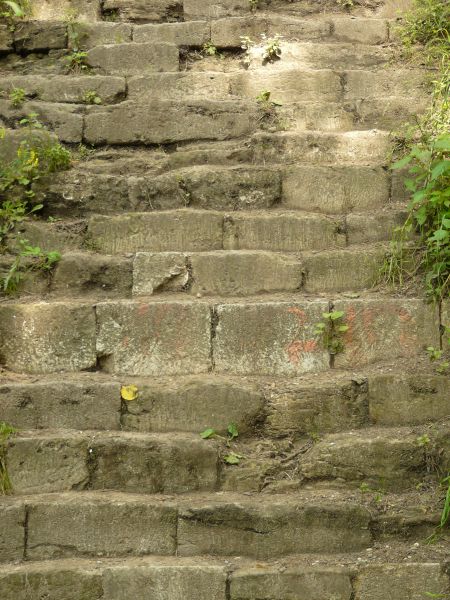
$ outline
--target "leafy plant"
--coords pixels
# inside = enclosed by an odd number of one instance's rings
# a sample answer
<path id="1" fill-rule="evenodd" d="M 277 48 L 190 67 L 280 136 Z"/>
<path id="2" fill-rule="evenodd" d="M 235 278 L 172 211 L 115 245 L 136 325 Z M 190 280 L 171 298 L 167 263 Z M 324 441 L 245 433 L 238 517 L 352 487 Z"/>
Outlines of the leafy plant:
<path id="1" fill-rule="evenodd" d="M 252 48 L 256 45 L 254 41 L 250 37 L 246 36 L 242 36 L 240 37 L 241 43 L 241 49 L 244 50 L 244 57 L 243 61 L 244 65 L 248 67 L 249 66 L 251 61 L 251 57 L 250 53 Z"/>
<path id="2" fill-rule="evenodd" d="M 276 60 L 280 59 L 282 52 L 280 42 L 281 36 L 277 34 L 272 38 L 267 38 L 265 34 L 262 34 L 262 40 L 264 45 L 263 52 L 262 56 L 263 62 L 272 62 Z"/>
<path id="3" fill-rule="evenodd" d="M 220 55 L 217 48 L 211 41 L 208 41 L 203 44 L 202 49 L 202 53 L 206 56 L 218 56 Z"/>
<path id="4" fill-rule="evenodd" d="M 255 12 L 259 6 L 259 4 L 260 0 L 249 0 L 250 10 L 253 12 Z"/>
<path id="5" fill-rule="evenodd" d="M 345 8 L 351 8 L 355 5 L 354 4 L 353 0 L 336 0 L 339 5 Z"/>
<path id="6" fill-rule="evenodd" d="M 29 245 L 28 241 L 20 238 L 18 242 L 20 249 L 19 253 L 16 257 L 6 276 L 3 280 L 3 292 L 10 295 L 16 293 L 22 278 L 23 270 L 31 271 L 33 270 L 48 273 L 54 268 L 61 258 L 60 252 L 54 251 L 43 251 L 40 247 L 36 247 Z M 32 259 L 25 267 L 23 263 L 24 259 Z"/>
<path id="7" fill-rule="evenodd" d="M 208 428 L 199 434 L 202 439 L 220 438 L 219 439 L 226 440 L 228 445 L 232 441 L 239 436 L 238 428 L 235 423 L 230 423 L 227 428 L 227 437 L 222 436 L 217 433 L 213 428 Z"/>
<path id="8" fill-rule="evenodd" d="M 410 56 L 416 53 L 421 58 L 425 57 L 428 62 L 441 61 L 442 58 L 449 58 L 450 54 L 450 2 L 443 0 L 414 0 L 411 10 L 403 16 L 400 34 L 404 48 Z"/>
<path id="9" fill-rule="evenodd" d="M 338 354 L 344 352 L 345 348 L 344 344 L 343 335 L 349 328 L 343 321 L 345 313 L 342 311 L 333 311 L 322 313 L 323 321 L 319 322 L 315 324 L 315 334 L 321 337 L 323 347 L 333 356 Z"/>
<path id="10" fill-rule="evenodd" d="M 14 87 L 10 92 L 9 97 L 11 105 L 15 108 L 20 108 L 23 104 L 26 98 L 26 93 L 24 89 Z"/>
<path id="11" fill-rule="evenodd" d="M 90 70 L 90 66 L 87 63 L 87 52 L 75 49 L 65 58 L 67 63 L 68 71 L 75 73 L 86 73 Z"/>
<path id="12" fill-rule="evenodd" d="M 230 465 L 238 465 L 243 457 L 243 456 L 233 452 L 230 452 L 230 453 L 224 456 L 223 458 L 224 462 Z"/>
<path id="13" fill-rule="evenodd" d="M 39 121 L 39 115 L 36 113 L 29 113 L 28 115 L 19 121 L 19 125 L 22 127 L 26 127 L 29 129 L 44 129 L 44 125 Z"/>
<path id="14" fill-rule="evenodd" d="M 85 91 L 82 97 L 82 101 L 86 104 L 94 105 L 98 105 L 102 104 L 102 100 L 98 95 L 96 91 L 92 90 L 89 90 Z"/>
<path id="15" fill-rule="evenodd" d="M 428 446 L 430 443 L 430 438 L 427 434 L 423 434 L 417 438 L 416 442 L 418 446 L 423 447 Z"/>
<path id="16" fill-rule="evenodd" d="M 0 18 L 4 18 L 10 21 L 16 19 L 24 18 L 30 11 L 30 4 L 29 0 L 0 0 Z"/>
<path id="17" fill-rule="evenodd" d="M 5 495 L 12 492 L 12 487 L 7 468 L 6 458 L 7 452 L 7 444 L 10 437 L 18 431 L 16 429 L 7 423 L 0 421 L 0 495 Z"/>

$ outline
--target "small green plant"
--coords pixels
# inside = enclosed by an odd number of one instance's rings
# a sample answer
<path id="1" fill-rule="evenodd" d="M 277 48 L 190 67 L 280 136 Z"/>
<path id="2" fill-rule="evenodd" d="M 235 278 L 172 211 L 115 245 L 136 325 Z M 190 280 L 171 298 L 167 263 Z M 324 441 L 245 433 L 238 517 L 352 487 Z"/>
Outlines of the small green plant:
<path id="1" fill-rule="evenodd" d="M 18 431 L 16 429 L 7 423 L 0 421 L 0 495 L 5 495 L 12 492 L 12 487 L 7 468 L 7 445 L 10 437 Z"/>
<path id="2" fill-rule="evenodd" d="M 320 322 L 315 324 L 315 334 L 321 337 L 323 347 L 333 356 L 344 352 L 345 350 L 343 335 L 349 328 L 343 321 L 345 314 L 343 311 L 332 311 L 330 312 L 322 313 L 323 320 Z"/>
<path id="3" fill-rule="evenodd" d="M 217 48 L 211 41 L 208 41 L 204 43 L 202 47 L 202 51 L 203 55 L 208 56 L 219 56 L 220 54 Z"/>
<path id="4" fill-rule="evenodd" d="M 432 535 L 428 537 L 426 541 L 429 543 L 432 543 L 439 539 L 440 535 L 450 522 L 450 471 L 440 482 L 440 486 L 444 492 L 443 507 L 441 512 L 440 521 Z"/>
<path id="5" fill-rule="evenodd" d="M 416 442 L 419 447 L 424 447 L 429 446 L 430 442 L 431 442 L 430 438 L 427 434 L 423 434 L 416 439 Z"/>
<path id="6" fill-rule="evenodd" d="M 353 0 L 336 0 L 338 5 L 340 5 L 340 6 L 348 9 L 353 7 L 354 5 L 354 4 Z"/>
<path id="7" fill-rule="evenodd" d="M 242 36 L 240 37 L 241 43 L 241 49 L 244 50 L 244 55 L 243 62 L 246 67 L 250 66 L 251 60 L 251 49 L 256 45 L 254 41 L 250 37 L 246 36 Z"/>
<path id="8" fill-rule="evenodd" d="M 230 465 L 238 465 L 243 457 L 243 456 L 233 452 L 230 452 L 230 453 L 224 456 L 223 458 L 224 462 Z"/>
<path id="9" fill-rule="evenodd" d="M 25 127 L 31 130 L 39 130 L 45 128 L 38 118 L 40 116 L 36 113 L 30 113 L 19 121 L 19 125 L 22 127 Z"/>
<path id="10" fill-rule="evenodd" d="M 273 62 L 281 58 L 281 53 L 282 53 L 280 41 L 281 40 L 281 36 L 277 34 L 272 38 L 267 38 L 265 34 L 262 34 L 262 41 L 264 45 L 262 57 L 264 63 Z"/>
<path id="11" fill-rule="evenodd" d="M 10 91 L 9 98 L 10 102 L 13 107 L 16 108 L 21 108 L 26 99 L 26 93 L 24 89 L 15 87 Z"/>
<path id="12" fill-rule="evenodd" d="M 271 92 L 266 90 L 262 90 L 256 97 L 256 101 L 263 107 L 273 107 L 282 106 L 282 103 L 271 99 Z"/>
<path id="13" fill-rule="evenodd" d="M 366 482 L 362 482 L 360 485 L 360 489 L 359 487 L 361 493 L 364 494 L 371 492 L 371 488 L 370 487 Z"/>
<path id="14" fill-rule="evenodd" d="M 208 428 L 199 434 L 202 439 L 220 438 L 218 439 L 226 440 L 227 444 L 228 444 L 232 441 L 239 436 L 238 428 L 235 423 L 230 423 L 227 428 L 227 437 L 222 436 L 217 433 L 213 428 Z"/>
<path id="15" fill-rule="evenodd" d="M 102 100 L 98 95 L 96 91 L 92 90 L 89 90 L 85 91 L 82 97 L 82 102 L 86 104 L 95 105 L 100 105 L 102 104 Z"/>
<path id="16" fill-rule="evenodd" d="M 74 73 L 86 73 L 90 71 L 90 67 L 87 63 L 87 52 L 79 50 L 74 49 L 69 55 L 65 57 L 67 64 L 68 71 Z"/>
<path id="17" fill-rule="evenodd" d="M 20 247 L 20 250 L 2 283 L 3 287 L 3 292 L 8 295 L 12 295 L 17 293 L 19 285 L 22 280 L 24 272 L 29 271 L 40 271 L 47 274 L 51 272 L 61 258 L 60 252 L 54 251 L 45 252 L 39 247 L 30 246 L 27 240 L 19 239 L 18 243 Z M 28 263 L 24 265 L 24 260 L 28 259 Z"/>
<path id="18" fill-rule="evenodd" d="M 414 0 L 410 11 L 403 15 L 400 31 L 403 47 L 409 57 L 417 55 L 420 61 L 425 57 L 428 63 L 439 62 L 444 58 L 447 62 L 450 57 L 449 29 L 450 17 L 450 3 L 445 0 Z"/>
<path id="19" fill-rule="evenodd" d="M 3 18 L 10 22 L 16 19 L 20 19 L 25 17 L 30 11 L 30 4 L 29 0 L 0 0 L 0 18 Z"/>
<path id="20" fill-rule="evenodd" d="M 261 0 L 249 0 L 250 9 L 253 13 L 254 12 L 258 9 L 260 1 Z"/>

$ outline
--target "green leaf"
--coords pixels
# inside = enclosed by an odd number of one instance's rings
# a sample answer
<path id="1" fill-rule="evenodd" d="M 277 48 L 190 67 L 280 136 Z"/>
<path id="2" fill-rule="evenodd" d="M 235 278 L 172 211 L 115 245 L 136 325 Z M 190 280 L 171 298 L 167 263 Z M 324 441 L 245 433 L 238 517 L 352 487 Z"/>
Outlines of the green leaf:
<path id="1" fill-rule="evenodd" d="M 409 155 L 398 161 L 392 165 L 392 169 L 400 169 L 404 167 L 410 163 L 412 159 L 412 156 Z"/>
<path id="2" fill-rule="evenodd" d="M 343 312 L 345 311 L 332 311 L 334 312 L 330 313 L 330 318 L 333 320 L 337 320 L 343 317 L 345 313 Z"/>
<path id="3" fill-rule="evenodd" d="M 438 162 L 432 169 L 430 177 L 431 181 L 434 181 L 447 171 L 450 171 L 450 160 L 445 160 Z"/>
<path id="4" fill-rule="evenodd" d="M 348 331 L 349 327 L 348 325 L 341 325 L 338 327 L 338 331 L 340 332 L 344 332 Z"/>
<path id="5" fill-rule="evenodd" d="M 22 8 L 15 2 L 11 0 L 3 0 L 3 4 L 6 4 L 13 12 L 16 17 L 22 17 L 24 16 L 24 12 Z"/>
<path id="6" fill-rule="evenodd" d="M 229 435 L 231 440 L 232 440 L 237 437 L 238 437 L 239 433 L 237 427 L 235 423 L 230 423 L 228 426 L 227 431 Z"/>
<path id="7" fill-rule="evenodd" d="M 437 149 L 446 151 L 450 151 L 450 136 L 448 135 L 447 135 L 440 138 L 435 142 L 434 147 Z"/>
<path id="8" fill-rule="evenodd" d="M 223 457 L 224 462 L 231 465 L 238 465 L 243 457 L 243 456 L 240 455 L 233 452 L 232 452 Z"/>
<path id="9" fill-rule="evenodd" d="M 215 429 L 209 428 L 200 433 L 200 437 L 203 439 L 209 439 L 215 435 L 216 435 Z"/>

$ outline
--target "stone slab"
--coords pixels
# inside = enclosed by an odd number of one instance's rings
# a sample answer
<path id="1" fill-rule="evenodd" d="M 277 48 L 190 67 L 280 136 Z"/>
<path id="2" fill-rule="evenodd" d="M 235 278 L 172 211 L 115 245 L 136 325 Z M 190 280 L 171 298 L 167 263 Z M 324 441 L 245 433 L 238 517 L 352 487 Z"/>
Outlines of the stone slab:
<path id="1" fill-rule="evenodd" d="M 0 306 L 0 363 L 18 372 L 35 373 L 49 373 L 61 371 L 77 371 L 91 368 L 96 365 L 95 338 L 95 316 L 93 306 L 62 303 L 15 304 Z"/>
<path id="2" fill-rule="evenodd" d="M 25 535 L 24 522 L 25 524 L 25 508 L 23 504 L 1 497 L 0 506 L 0 520 L 2 525 L 0 528 L 0 562 L 13 561 L 17 561 L 22 560 L 24 555 Z"/>
<path id="3" fill-rule="evenodd" d="M 132 43 L 123 43 L 97 46 L 87 51 L 86 63 L 92 68 L 107 74 L 116 75 L 138 75 L 146 72 L 169 71 L 178 71 L 179 65 L 179 55 L 177 47 L 173 44 L 157 43 L 144 43 L 140 44 Z"/>
<path id="4" fill-rule="evenodd" d="M 188 268 L 187 255 L 182 253 L 168 252 L 155 253 L 137 252 L 133 264 L 133 296 L 150 295 L 164 291 L 183 291 L 187 287 L 189 280 L 189 272 Z"/>
<path id="5" fill-rule="evenodd" d="M 153 42 L 164 42 L 174 44 L 178 46 L 196 47 L 200 47 L 210 39 L 210 29 L 209 24 L 203 21 L 189 21 L 189 22 L 154 24 L 138 25 L 134 27 L 133 36 L 133 41 L 137 43 Z"/>
<path id="6" fill-rule="evenodd" d="M 119 425 L 121 404 L 119 383 L 95 382 L 82 383 L 56 379 L 44 382 L 26 383 L 7 383 L 0 385 L 0 399 L 2 419 L 20 429 L 86 429 L 99 430 L 118 429 Z"/>
<path id="7" fill-rule="evenodd" d="M 218 322 L 213 340 L 213 355 L 216 371 L 220 373 L 282 375 L 295 375 L 326 370 L 329 365 L 328 353 L 322 349 L 314 333 L 314 324 L 320 321 L 322 313 L 328 309 L 328 304 L 324 301 L 296 303 L 280 302 L 218 305 L 216 311 Z"/>
<path id="8" fill-rule="evenodd" d="M 336 356 L 336 366 L 341 367 L 353 368 L 367 364 L 388 359 L 392 361 L 398 358 L 413 358 L 421 354 L 427 346 L 438 344 L 439 336 L 439 321 L 436 307 L 426 304 L 423 300 L 379 298 L 381 299 L 360 299 L 336 302 L 334 309 L 344 311 L 344 321 L 350 327 L 343 337 L 345 352 Z"/>
<path id="9" fill-rule="evenodd" d="M 143 498 L 109 494 L 109 496 L 68 494 L 30 502 L 29 515 L 27 557 L 32 560 L 43 560 L 51 558 L 61 558 L 75 555 L 96 557 L 133 555 L 138 556 L 148 554 L 169 555 L 175 553 L 176 519 L 176 510 L 170 506 L 147 501 Z"/>
<path id="10" fill-rule="evenodd" d="M 144 383 L 136 382 L 139 392 L 136 401 L 126 403 L 125 412 L 122 417 L 123 427 L 128 430 L 169 432 L 174 431 L 188 431 L 196 433 L 212 428 L 224 435 L 230 423 L 235 423 L 240 434 L 253 430 L 264 412 L 264 398 L 258 390 L 244 383 L 233 383 L 215 376 L 214 378 L 191 378 L 186 381 L 173 381 L 165 383 Z"/>
<path id="11" fill-rule="evenodd" d="M 211 366 L 210 349 L 211 321 L 210 308 L 204 304 L 176 302 L 155 303 L 137 302 L 125 302 L 121 303 L 99 303 L 96 308 L 98 332 L 97 339 L 97 350 L 103 370 L 116 374 L 120 373 L 130 375 L 174 375 L 207 372 Z"/>
<path id="12" fill-rule="evenodd" d="M 88 234 L 98 250 L 108 253 L 139 252 L 176 252 L 213 250 L 222 248 L 222 230 L 223 216 L 218 213 L 199 211 L 180 211 L 176 213 L 169 212 L 127 214 L 113 217 L 105 217 L 99 216 L 91 218 L 88 228 Z"/>

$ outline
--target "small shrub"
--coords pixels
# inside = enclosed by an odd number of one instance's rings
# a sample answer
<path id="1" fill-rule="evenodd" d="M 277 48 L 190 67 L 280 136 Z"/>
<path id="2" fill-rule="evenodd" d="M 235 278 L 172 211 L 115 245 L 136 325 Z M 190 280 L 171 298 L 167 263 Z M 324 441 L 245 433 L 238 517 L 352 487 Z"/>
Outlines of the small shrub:
<path id="1" fill-rule="evenodd" d="M 16 429 L 7 423 L 0 421 L 0 495 L 10 494 L 12 491 L 12 487 L 7 468 L 6 458 L 7 460 L 7 446 L 9 438 L 17 432 Z"/>
<path id="2" fill-rule="evenodd" d="M 206 56 L 220 56 L 220 54 L 218 51 L 217 47 L 210 41 L 203 43 L 202 49 L 202 53 Z"/>
<path id="3" fill-rule="evenodd" d="M 280 42 L 281 36 L 277 34 L 272 38 L 267 38 L 263 33 L 262 40 L 264 45 L 262 59 L 263 57 L 263 62 L 273 62 L 276 60 L 280 59 L 282 51 Z"/>
<path id="4" fill-rule="evenodd" d="M 330 312 L 322 313 L 323 321 L 315 324 L 315 334 L 321 337 L 323 347 L 333 356 L 344 352 L 345 350 L 343 335 L 349 328 L 343 321 L 345 314 L 343 311 L 332 311 Z"/>
<path id="5" fill-rule="evenodd" d="M 69 55 L 65 57 L 67 63 L 67 67 L 69 72 L 78 73 L 85 73 L 89 72 L 90 68 L 86 61 L 87 61 L 87 52 L 78 50 L 73 50 Z"/>
<path id="6" fill-rule="evenodd" d="M 94 105 L 98 105 L 102 104 L 102 99 L 97 95 L 96 91 L 92 90 L 88 90 L 83 94 L 82 99 L 82 101 L 86 104 Z"/>
<path id="7" fill-rule="evenodd" d="M 20 88 L 15 88 L 15 87 L 10 91 L 9 98 L 10 102 L 13 107 L 16 108 L 21 108 L 26 99 L 26 93 L 24 89 Z"/>

